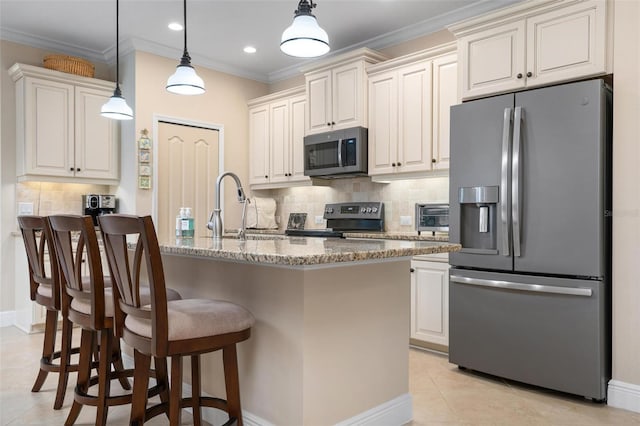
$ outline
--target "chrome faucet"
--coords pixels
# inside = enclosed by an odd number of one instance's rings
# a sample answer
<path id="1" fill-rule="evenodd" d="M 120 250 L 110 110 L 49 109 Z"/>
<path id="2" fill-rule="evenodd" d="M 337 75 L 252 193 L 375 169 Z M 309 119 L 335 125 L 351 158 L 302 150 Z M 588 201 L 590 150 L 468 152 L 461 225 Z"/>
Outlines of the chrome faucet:
<path id="1" fill-rule="evenodd" d="M 220 202 L 220 188 L 222 180 L 225 176 L 229 176 L 233 178 L 236 184 L 237 190 L 237 198 L 240 203 L 246 203 L 247 198 L 246 197 L 239 178 L 237 175 L 231 172 L 224 172 L 217 177 L 215 188 L 215 206 L 207 224 L 207 228 L 213 231 L 213 238 L 218 239 L 222 238 L 223 230 Z M 240 230 L 239 237 L 244 238 L 245 224 L 243 219 L 242 229 Z"/>

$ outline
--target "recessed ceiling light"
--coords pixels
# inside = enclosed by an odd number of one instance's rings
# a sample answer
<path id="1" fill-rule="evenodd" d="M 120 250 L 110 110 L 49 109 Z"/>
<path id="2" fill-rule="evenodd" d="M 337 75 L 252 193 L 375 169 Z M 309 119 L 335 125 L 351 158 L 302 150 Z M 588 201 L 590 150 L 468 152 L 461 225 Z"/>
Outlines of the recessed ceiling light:
<path id="1" fill-rule="evenodd" d="M 242 50 L 246 53 L 253 54 L 251 53 L 256 53 L 256 48 L 252 46 L 247 46 Z"/>
<path id="2" fill-rule="evenodd" d="M 168 28 L 174 31 L 179 31 L 183 30 L 183 25 L 177 22 L 173 22 L 168 24 Z"/>

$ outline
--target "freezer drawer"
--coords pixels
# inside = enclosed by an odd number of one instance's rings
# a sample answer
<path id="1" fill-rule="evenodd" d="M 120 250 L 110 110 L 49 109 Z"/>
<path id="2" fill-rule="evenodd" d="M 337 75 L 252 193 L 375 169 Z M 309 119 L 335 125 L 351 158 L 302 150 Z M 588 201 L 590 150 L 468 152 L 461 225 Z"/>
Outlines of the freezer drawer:
<path id="1" fill-rule="evenodd" d="M 450 272 L 450 336 L 449 361 L 460 366 L 514 380 L 599 400 L 606 399 L 606 386 L 610 376 L 609 298 L 605 284 L 600 281 L 566 279 L 464 270 L 453 267 Z"/>

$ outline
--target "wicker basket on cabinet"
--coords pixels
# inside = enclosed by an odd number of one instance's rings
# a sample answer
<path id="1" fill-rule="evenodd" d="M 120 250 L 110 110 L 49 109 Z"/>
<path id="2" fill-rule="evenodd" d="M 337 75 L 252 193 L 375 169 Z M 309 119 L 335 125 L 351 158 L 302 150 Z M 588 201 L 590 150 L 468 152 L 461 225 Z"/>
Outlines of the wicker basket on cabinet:
<path id="1" fill-rule="evenodd" d="M 92 63 L 82 58 L 65 55 L 55 54 L 44 56 L 43 63 L 45 68 L 87 77 L 94 77 L 95 67 Z"/>

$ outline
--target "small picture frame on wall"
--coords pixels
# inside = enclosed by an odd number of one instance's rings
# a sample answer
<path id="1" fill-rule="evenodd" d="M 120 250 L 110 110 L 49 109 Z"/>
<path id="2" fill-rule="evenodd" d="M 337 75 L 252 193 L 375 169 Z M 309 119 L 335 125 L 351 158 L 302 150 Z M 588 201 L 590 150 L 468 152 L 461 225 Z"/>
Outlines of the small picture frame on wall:
<path id="1" fill-rule="evenodd" d="M 139 153 L 139 162 L 142 163 L 150 163 L 150 151 L 148 150 L 140 150 Z"/>
<path id="2" fill-rule="evenodd" d="M 139 176 L 151 176 L 151 167 L 150 165 L 146 165 L 140 164 L 139 169 Z"/>
<path id="3" fill-rule="evenodd" d="M 139 176 L 139 188 L 142 189 L 150 189 L 151 187 L 151 183 L 150 176 Z"/>

